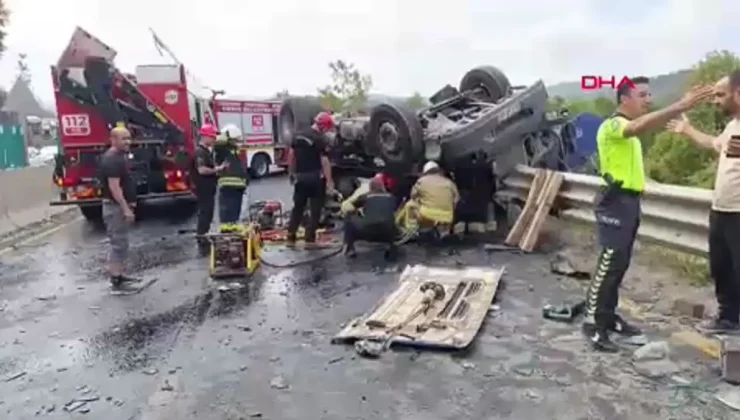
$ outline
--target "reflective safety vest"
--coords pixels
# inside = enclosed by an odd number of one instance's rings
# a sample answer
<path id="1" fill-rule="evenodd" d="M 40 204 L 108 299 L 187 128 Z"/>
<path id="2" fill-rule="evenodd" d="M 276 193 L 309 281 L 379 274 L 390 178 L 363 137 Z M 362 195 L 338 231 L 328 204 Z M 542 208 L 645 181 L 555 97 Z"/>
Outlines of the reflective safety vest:
<path id="1" fill-rule="evenodd" d="M 608 181 L 612 181 L 618 186 L 623 189 L 636 192 L 642 192 L 645 187 L 645 178 L 641 140 L 637 136 L 629 137 L 624 137 L 624 129 L 629 120 L 622 115 L 615 115 L 605 120 L 600 126 L 597 133 L 597 148 L 599 160 L 599 174 Z"/>
<path id="2" fill-rule="evenodd" d="M 248 184 L 246 171 L 239 157 L 238 148 L 233 143 L 227 142 L 217 142 L 214 149 L 216 164 L 218 165 L 224 162 L 228 162 L 229 167 L 220 173 L 218 180 L 218 187 L 239 188 L 245 188 Z"/>

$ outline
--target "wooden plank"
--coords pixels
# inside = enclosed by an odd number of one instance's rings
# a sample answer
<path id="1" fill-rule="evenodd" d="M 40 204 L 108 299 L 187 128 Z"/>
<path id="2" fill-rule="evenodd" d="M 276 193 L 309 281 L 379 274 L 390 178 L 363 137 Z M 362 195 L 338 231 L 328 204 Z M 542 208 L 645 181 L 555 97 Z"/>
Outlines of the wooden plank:
<path id="1" fill-rule="evenodd" d="M 528 193 L 525 205 L 511 230 L 507 236 L 505 243 L 510 246 L 517 246 L 526 230 L 527 226 L 529 223 L 536 210 L 538 200 L 548 175 L 548 171 L 541 169 L 537 169 Z"/>
<path id="2" fill-rule="evenodd" d="M 527 232 L 520 243 L 520 248 L 527 252 L 531 252 L 535 247 L 539 238 L 541 230 L 546 220 L 553 203 L 558 194 L 564 179 L 563 173 L 553 172 L 548 178 L 548 182 L 545 187 L 539 204 L 534 217 L 530 224 Z"/>

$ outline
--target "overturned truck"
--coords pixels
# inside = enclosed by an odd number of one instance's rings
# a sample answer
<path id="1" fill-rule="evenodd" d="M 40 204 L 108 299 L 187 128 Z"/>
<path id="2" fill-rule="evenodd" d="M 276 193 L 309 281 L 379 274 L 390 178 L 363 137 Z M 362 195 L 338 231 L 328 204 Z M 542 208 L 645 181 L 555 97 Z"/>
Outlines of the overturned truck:
<path id="1" fill-rule="evenodd" d="M 483 66 L 468 71 L 461 80 L 458 88 L 447 85 L 430 98 L 431 105 L 415 112 L 402 104 L 383 103 L 372 108 L 367 116 L 351 117 L 336 115 L 337 134 L 332 144 L 331 158 L 335 170 L 340 172 L 337 183 L 341 190 L 342 178 L 349 176 L 367 176 L 379 171 L 414 176 L 426 160 L 438 161 L 446 171 L 452 173 L 473 167 L 489 166 L 499 180 L 504 177 L 518 164 L 522 164 L 564 170 L 565 156 L 574 151 L 575 128 L 563 118 L 549 116 L 547 110 L 547 90 L 542 80 L 525 87 L 511 85 L 507 77 L 498 69 L 492 66 Z M 289 142 L 296 131 L 310 126 L 314 116 L 322 110 L 317 99 L 308 98 L 289 98 L 283 103 L 280 114 L 281 141 Z"/>

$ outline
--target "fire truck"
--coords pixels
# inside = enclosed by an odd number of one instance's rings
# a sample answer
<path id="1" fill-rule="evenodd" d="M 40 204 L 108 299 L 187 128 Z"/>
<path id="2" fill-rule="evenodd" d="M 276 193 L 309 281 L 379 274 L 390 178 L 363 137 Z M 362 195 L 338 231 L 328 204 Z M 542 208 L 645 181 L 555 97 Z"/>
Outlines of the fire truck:
<path id="1" fill-rule="evenodd" d="M 270 101 L 250 101 L 219 99 L 214 99 L 211 103 L 217 125 L 222 128 L 228 125 L 234 125 L 240 129 L 243 135 L 243 141 L 240 147 L 240 157 L 244 165 L 248 168 L 252 178 L 260 178 L 269 174 L 270 165 L 275 165 L 281 167 L 287 167 L 288 154 L 287 149 L 279 140 L 278 121 L 281 103 Z"/>
<path id="2" fill-rule="evenodd" d="M 59 126 L 60 152 L 57 157 L 53 179 L 59 190 L 59 199 L 51 202 L 53 206 L 77 205 L 87 220 L 101 219 L 101 189 L 97 175 L 97 159 L 108 147 L 109 130 L 116 125 L 124 125 L 131 131 L 133 140 L 130 152 L 130 169 L 137 187 L 138 200 L 179 199 L 194 203 L 190 173 L 196 144 L 197 129 L 202 123 L 214 121 L 209 99 L 189 90 L 184 65 L 141 65 L 136 67 L 134 75 L 120 72 L 113 64 L 116 51 L 78 26 L 56 65 L 51 68 Z"/>

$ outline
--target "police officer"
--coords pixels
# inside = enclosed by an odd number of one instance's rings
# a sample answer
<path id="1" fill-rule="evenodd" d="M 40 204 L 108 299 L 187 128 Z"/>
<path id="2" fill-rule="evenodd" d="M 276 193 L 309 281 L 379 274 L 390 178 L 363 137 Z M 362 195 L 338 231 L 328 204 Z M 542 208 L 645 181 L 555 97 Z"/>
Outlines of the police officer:
<path id="1" fill-rule="evenodd" d="M 219 217 L 221 225 L 237 223 L 240 218 L 244 193 L 247 187 L 247 173 L 239 157 L 238 143 L 242 136 L 241 131 L 233 124 L 222 128 L 221 133 L 214 146 L 215 161 L 217 165 L 226 164 L 225 168 L 219 175 L 218 179 L 219 201 Z"/>
<path id="2" fill-rule="evenodd" d="M 331 165 L 327 155 L 327 144 L 325 140 L 325 136 L 335 131 L 335 125 L 333 117 L 328 112 L 320 112 L 315 118 L 310 129 L 297 132 L 293 139 L 289 165 L 290 182 L 294 185 L 293 206 L 288 226 L 287 239 L 287 246 L 295 245 L 297 231 L 305 212 L 306 206 L 309 205 L 310 216 L 305 238 L 307 247 L 316 243 L 316 232 L 320 219 L 326 193 L 335 190 L 331 172 Z"/>
<path id="3" fill-rule="evenodd" d="M 215 196 L 217 188 L 217 180 L 218 174 L 224 170 L 229 164 L 225 162 L 220 165 L 216 165 L 214 157 L 213 147 L 219 134 L 217 128 L 211 124 L 204 124 L 199 131 L 200 140 L 196 150 L 194 178 L 195 192 L 198 203 L 198 211 L 196 233 L 201 250 L 206 249 L 208 243 L 203 236 L 208 233 L 213 219 L 215 204 Z"/>
<path id="4" fill-rule="evenodd" d="M 597 262 L 595 274 L 587 292 L 586 318 L 583 325 L 583 331 L 597 351 L 615 352 L 619 349 L 609 338 L 610 331 L 629 336 L 641 335 L 640 329 L 625 322 L 615 311 L 618 301 L 618 290 L 630 263 L 633 246 L 640 221 L 640 199 L 645 186 L 641 140 L 637 137 L 662 126 L 683 112 L 692 108 L 712 95 L 712 88 L 703 86 L 693 88 L 680 100 L 661 110 L 650 112 L 651 96 L 648 87 L 649 80 L 645 76 L 632 79 L 634 85 L 620 87 L 617 92 L 617 112 L 602 123 L 597 134 L 597 146 L 600 168 L 600 174 L 607 184 L 595 197 L 595 211 L 599 244 L 601 249 Z"/>

